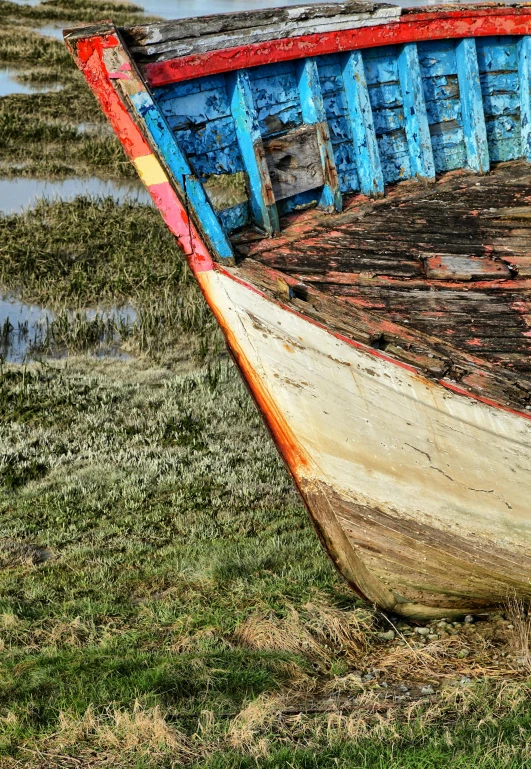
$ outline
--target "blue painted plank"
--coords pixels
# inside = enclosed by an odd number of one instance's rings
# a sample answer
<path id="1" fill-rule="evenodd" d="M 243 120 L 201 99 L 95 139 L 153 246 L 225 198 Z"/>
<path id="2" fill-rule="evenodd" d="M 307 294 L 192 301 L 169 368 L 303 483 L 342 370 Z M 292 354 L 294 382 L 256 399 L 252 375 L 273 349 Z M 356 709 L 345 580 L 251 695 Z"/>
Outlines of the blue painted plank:
<path id="1" fill-rule="evenodd" d="M 199 154 L 222 150 L 232 146 L 237 146 L 236 134 L 232 117 L 227 117 L 215 121 L 211 121 L 199 127 L 177 130 L 175 133 L 177 141 L 186 154 Z M 171 117 L 167 123 L 173 128 Z"/>
<path id="2" fill-rule="evenodd" d="M 176 182 L 184 192 L 187 200 L 195 212 L 204 232 L 217 256 L 222 259 L 233 258 L 232 248 L 210 203 L 201 184 L 191 173 L 190 167 L 184 154 L 179 147 L 170 129 L 150 95 L 147 91 L 140 91 L 130 96 L 131 106 L 145 126 L 153 143 Z"/>
<path id="3" fill-rule="evenodd" d="M 440 99 L 442 100 L 426 102 L 426 107 L 429 125 L 442 122 L 455 121 L 462 126 L 462 113 L 461 104 L 458 99 Z"/>
<path id="4" fill-rule="evenodd" d="M 403 106 L 406 135 L 408 144 L 411 169 L 411 174 L 426 179 L 434 179 L 435 175 L 434 162 L 427 114 L 424 97 L 416 44 L 412 43 L 403 46 L 398 58 L 398 67 L 403 100 Z"/>
<path id="5" fill-rule="evenodd" d="M 342 67 L 344 86 L 356 157 L 356 162 L 361 190 L 365 195 L 383 195 L 384 185 L 377 141 L 373 123 L 371 105 L 365 76 L 362 55 L 358 50 L 342 56 Z"/>
<path id="6" fill-rule="evenodd" d="M 270 235 L 279 231 L 279 221 L 270 179 L 269 173 L 265 159 L 263 146 L 256 111 L 253 100 L 249 76 L 245 69 L 225 75 L 226 79 L 232 114 L 234 118 L 237 138 L 249 182 L 251 210 L 255 223 Z"/>
<path id="7" fill-rule="evenodd" d="M 201 154 L 188 156 L 189 163 L 193 166 L 195 173 L 202 178 L 214 174 L 227 174 L 240 172 L 246 170 L 238 144 L 234 144 L 221 151 L 217 151 Z"/>
<path id="8" fill-rule="evenodd" d="M 453 43 L 449 41 L 427 41 L 418 43 L 418 53 L 421 72 L 423 78 L 451 76 L 457 73 L 456 55 Z"/>
<path id="9" fill-rule="evenodd" d="M 403 105 L 403 101 L 400 86 L 398 81 L 395 83 L 386 83 L 369 87 L 368 91 L 372 109 L 387 108 L 385 109 L 400 107 Z"/>
<path id="10" fill-rule="evenodd" d="M 279 215 L 283 216 L 291 212 L 306 209 L 318 205 L 321 195 L 322 188 L 315 188 L 278 201 L 277 206 L 279 211 Z"/>
<path id="11" fill-rule="evenodd" d="M 230 116 L 230 108 L 225 89 L 217 89 L 210 91 L 198 92 L 185 96 L 168 98 L 160 101 L 159 106 L 163 115 L 171 119 L 173 128 L 185 128 L 220 118 Z"/>
<path id="12" fill-rule="evenodd" d="M 302 118 L 299 100 L 295 102 L 289 102 L 267 107 L 257 111 L 257 116 L 260 132 L 263 138 L 287 131 L 302 125 Z"/>
<path id="13" fill-rule="evenodd" d="M 518 47 L 518 68 L 520 84 L 520 106 L 521 128 L 521 155 L 529 162 L 531 162 L 531 36 L 523 36 L 519 42 Z"/>
<path id="14" fill-rule="evenodd" d="M 249 206 L 247 202 L 243 202 L 232 207 L 218 212 L 218 216 L 226 233 L 231 233 L 247 224 L 249 220 Z"/>
<path id="15" fill-rule="evenodd" d="M 456 43 L 456 60 L 462 110 L 463 126 L 468 165 L 472 170 L 482 173 L 488 172 L 490 165 L 484 113 L 480 82 L 475 40 L 471 38 L 466 38 Z"/>
<path id="16" fill-rule="evenodd" d="M 459 90 L 457 74 L 451 75 L 427 77 L 423 77 L 423 82 L 424 96 L 426 103 L 433 101 L 453 99 L 459 101 Z"/>
<path id="17" fill-rule="evenodd" d="M 476 38 L 476 45 L 479 70 L 483 73 L 486 72 L 517 71 L 518 65 L 518 58 L 516 42 L 516 38 L 510 36 L 494 37 Z"/>
<path id="18" fill-rule="evenodd" d="M 319 201 L 319 206 L 328 210 L 340 211 L 342 207 L 342 199 L 328 125 L 326 113 L 320 86 L 319 75 L 315 58 L 307 58 L 297 63 L 298 86 L 302 112 L 302 118 L 305 124 L 316 126 L 318 144 L 325 183 Z"/>

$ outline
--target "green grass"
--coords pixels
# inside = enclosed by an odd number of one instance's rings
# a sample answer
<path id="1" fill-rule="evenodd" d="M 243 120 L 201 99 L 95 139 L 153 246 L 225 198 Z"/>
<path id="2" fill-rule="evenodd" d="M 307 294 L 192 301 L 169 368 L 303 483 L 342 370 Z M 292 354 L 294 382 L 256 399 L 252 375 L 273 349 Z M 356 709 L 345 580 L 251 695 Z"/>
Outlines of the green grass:
<path id="1" fill-rule="evenodd" d="M 40 201 L 34 209 L 22 215 L 0 216 L 0 286 L 19 294 L 25 301 L 47 306 L 62 312 L 40 339 L 40 346 L 44 351 L 51 349 L 82 351 L 91 346 L 98 337 L 111 341 L 115 329 L 124 342 L 127 350 L 184 360 L 194 356 L 203 359 L 219 351 L 221 339 L 213 320 L 176 244 L 156 209 L 136 204 L 119 205 L 111 199 L 99 200 L 81 197 L 69 203 Z M 131 329 L 123 329 L 118 322 L 87 318 L 84 308 L 91 306 L 109 306 L 131 304 L 138 310 L 138 320 Z M 76 316 L 66 312 L 64 308 L 78 311 Z"/>
<path id="2" fill-rule="evenodd" d="M 136 178 L 117 138 L 105 131 L 96 132 L 89 136 L 77 127 L 89 121 L 103 127 L 107 124 L 63 42 L 39 35 L 33 28 L 54 20 L 73 26 L 80 23 L 112 18 L 117 25 L 146 23 L 149 19 L 134 5 L 93 0 L 48 1 L 35 6 L 26 6 L 0 0 L 0 66 L 8 66 L 16 72 L 21 81 L 35 84 L 52 83 L 61 85 L 61 91 L 29 95 L 15 94 L 0 99 L 0 173 L 4 176 L 68 177 L 97 175 L 112 178 Z"/>
<path id="3" fill-rule="evenodd" d="M 361 606 L 341 583 L 319 547 L 304 510 L 247 393 L 229 364 L 181 375 L 149 364 L 82 357 L 44 365 L 3 367 L 0 379 L 0 638 L 0 753 L 6 766 L 40 766 L 37 757 L 75 756 L 89 767 L 95 755 L 112 766 L 159 767 L 187 764 L 200 767 L 465 766 L 469 760 L 482 767 L 528 766 L 529 690 L 523 680 L 460 685 L 459 650 L 467 640 L 451 639 L 443 649 L 410 653 L 407 648 L 383 645 L 374 632 L 385 624 L 376 612 Z M 439 679 L 445 686 L 439 696 L 379 711 L 382 677 L 363 686 L 356 671 L 381 668 L 386 681 Z M 427 670 L 420 654 L 430 653 L 431 669 Z M 476 649 L 486 646 L 482 635 Z M 343 698 L 338 706 L 330 696 Z"/>

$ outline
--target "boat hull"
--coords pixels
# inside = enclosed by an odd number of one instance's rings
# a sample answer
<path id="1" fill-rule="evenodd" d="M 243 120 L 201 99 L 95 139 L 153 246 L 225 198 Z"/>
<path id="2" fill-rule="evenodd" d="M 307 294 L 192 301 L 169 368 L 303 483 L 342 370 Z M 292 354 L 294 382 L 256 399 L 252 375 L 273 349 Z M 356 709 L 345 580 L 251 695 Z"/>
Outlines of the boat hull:
<path id="1" fill-rule="evenodd" d="M 380 352 L 343 339 L 254 290 L 226 270 L 213 269 L 198 273 L 198 280 L 227 337 L 227 341 L 307 505 L 321 539 L 337 568 L 360 594 L 383 607 L 417 618 L 475 611 L 503 603 L 510 595 L 531 598 L 531 528 L 528 480 L 531 467 L 531 421 L 524 416 L 450 390 Z"/>

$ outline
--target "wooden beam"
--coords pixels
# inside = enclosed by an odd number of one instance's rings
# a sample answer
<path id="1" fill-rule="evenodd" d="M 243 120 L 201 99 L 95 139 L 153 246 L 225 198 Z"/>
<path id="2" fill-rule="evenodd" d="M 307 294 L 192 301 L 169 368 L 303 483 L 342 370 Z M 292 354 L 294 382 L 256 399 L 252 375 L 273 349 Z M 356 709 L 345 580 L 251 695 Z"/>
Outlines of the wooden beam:
<path id="1" fill-rule="evenodd" d="M 250 200 L 252 215 L 257 225 L 270 235 L 280 231 L 278 215 L 266 160 L 248 74 L 245 70 L 227 74 L 226 79 L 231 110 L 235 123 L 236 134 L 249 184 Z"/>
<path id="2" fill-rule="evenodd" d="M 151 154 L 149 162 L 140 159 L 140 165 L 134 162 L 141 179 L 148 188 L 170 181 L 176 188 L 181 199 L 190 212 L 207 239 L 215 257 L 221 260 L 233 259 L 232 247 L 201 184 L 192 172 L 185 155 L 178 145 L 172 132 L 136 70 L 135 66 L 123 45 L 119 42 L 115 47 L 103 49 L 103 59 L 115 88 L 120 91 L 130 107 L 133 117 L 144 133 L 155 154 Z"/>
<path id="3" fill-rule="evenodd" d="M 483 104 L 475 40 L 471 38 L 465 38 L 456 44 L 457 71 L 460 93 L 467 160 L 469 167 L 479 173 L 487 173 L 490 168 L 490 163 Z"/>
<path id="4" fill-rule="evenodd" d="M 467 9 L 464 5 L 463 9 L 444 10 L 440 8 L 416 14 L 408 14 L 394 20 L 373 26 L 365 26 L 317 34 L 306 34 L 294 37 L 255 43 L 250 35 L 246 44 L 199 53 L 192 53 L 165 61 L 139 62 L 140 70 L 145 73 L 149 85 L 154 87 L 239 69 L 345 51 L 430 40 L 459 39 L 472 36 L 527 35 L 531 26 L 531 14 L 527 7 L 490 7 Z"/>
<path id="5" fill-rule="evenodd" d="M 353 136 L 353 142 L 359 180 L 362 193 L 372 196 L 382 195 L 384 191 L 384 183 L 372 114 L 361 51 L 354 51 L 342 57 L 342 73 L 350 123 Z"/>
<path id="6" fill-rule="evenodd" d="M 520 94 L 521 147 L 522 155 L 528 162 L 531 162 L 531 36 L 526 35 L 519 40 L 518 45 L 518 63 Z"/>
<path id="7" fill-rule="evenodd" d="M 435 170 L 432 146 L 417 49 L 416 43 L 410 43 L 404 45 L 398 57 L 398 64 L 399 76 L 402 94 L 406 136 L 408 144 L 412 175 L 425 179 L 431 180 L 435 179 Z"/>
<path id="8" fill-rule="evenodd" d="M 319 207 L 331 211 L 342 211 L 342 197 L 339 186 L 339 182 L 321 90 L 316 60 L 312 57 L 297 63 L 298 86 L 301 103 L 303 123 L 316 126 L 319 153 L 325 182 L 319 203 Z"/>

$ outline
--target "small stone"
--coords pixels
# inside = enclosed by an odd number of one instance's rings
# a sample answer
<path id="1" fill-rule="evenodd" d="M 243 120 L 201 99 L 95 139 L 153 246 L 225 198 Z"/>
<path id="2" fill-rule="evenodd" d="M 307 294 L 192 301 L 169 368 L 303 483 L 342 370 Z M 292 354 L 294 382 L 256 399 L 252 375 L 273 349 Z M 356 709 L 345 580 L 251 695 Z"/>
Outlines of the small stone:
<path id="1" fill-rule="evenodd" d="M 416 633 L 421 636 L 428 636 L 430 633 L 430 629 L 425 627 L 418 627 L 414 629 Z"/>
<path id="2" fill-rule="evenodd" d="M 465 686 L 467 686 L 471 684 L 472 682 L 470 678 L 466 676 L 463 676 L 460 680 L 460 685 Z"/>
<path id="3" fill-rule="evenodd" d="M 432 695 L 435 693 L 433 688 L 430 684 L 421 688 L 421 694 L 424 695 Z"/>
<path id="4" fill-rule="evenodd" d="M 508 624 L 507 625 L 507 629 L 512 629 L 510 630 L 514 629 L 514 625 L 510 623 Z"/>
<path id="5" fill-rule="evenodd" d="M 447 626 L 447 622 L 443 620 L 437 623 L 437 627 L 443 629 L 441 628 L 445 628 Z"/>
<path id="6" fill-rule="evenodd" d="M 430 641 L 434 641 L 439 639 L 439 635 L 436 633 L 431 633 L 427 636 Z"/>
<path id="7" fill-rule="evenodd" d="M 467 624 L 471 624 L 474 622 L 474 618 L 473 615 L 466 615 L 464 619 L 464 622 Z"/>
<path id="8" fill-rule="evenodd" d="M 459 651 L 457 655 L 458 658 L 465 658 L 469 656 L 470 652 L 470 650 L 468 649 L 463 649 Z"/>
<path id="9" fill-rule="evenodd" d="M 390 641 L 394 640 L 395 636 L 395 634 L 394 630 L 390 629 L 389 631 L 383 632 L 378 633 L 378 637 L 383 640 Z"/>
<path id="10" fill-rule="evenodd" d="M 399 692 L 404 693 L 408 692 L 409 690 L 409 688 L 404 684 L 400 684 L 397 688 Z"/>

